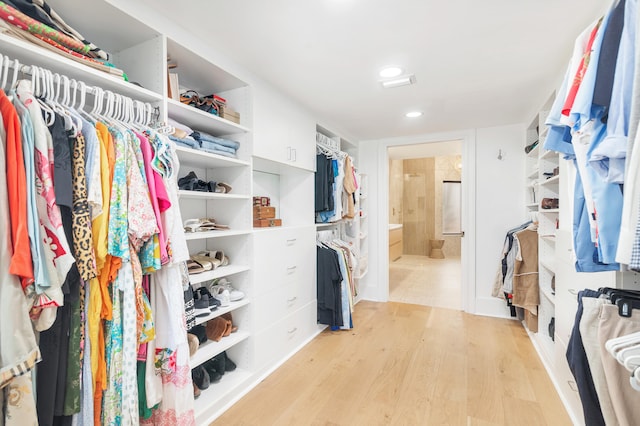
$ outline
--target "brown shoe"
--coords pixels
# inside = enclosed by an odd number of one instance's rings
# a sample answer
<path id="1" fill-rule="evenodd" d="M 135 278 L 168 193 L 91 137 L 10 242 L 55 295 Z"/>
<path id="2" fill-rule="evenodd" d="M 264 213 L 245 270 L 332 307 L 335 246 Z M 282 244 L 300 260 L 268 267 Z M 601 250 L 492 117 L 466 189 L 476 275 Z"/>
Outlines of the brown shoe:
<path id="1" fill-rule="evenodd" d="M 214 341 L 219 342 L 224 335 L 226 331 L 228 321 L 221 317 L 217 317 L 207 322 L 206 326 L 206 330 L 207 338 Z"/>
<path id="2" fill-rule="evenodd" d="M 541 201 L 541 208 L 544 209 L 555 209 L 559 208 L 559 199 L 557 198 L 543 198 Z"/>

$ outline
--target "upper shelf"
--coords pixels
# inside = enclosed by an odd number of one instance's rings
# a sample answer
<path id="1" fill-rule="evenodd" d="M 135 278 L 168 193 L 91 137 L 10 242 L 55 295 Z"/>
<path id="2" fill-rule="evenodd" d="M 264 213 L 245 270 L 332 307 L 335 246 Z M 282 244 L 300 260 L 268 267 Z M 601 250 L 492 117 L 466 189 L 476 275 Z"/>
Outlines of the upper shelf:
<path id="1" fill-rule="evenodd" d="M 174 72 L 178 73 L 180 86 L 196 91 L 201 95 L 206 95 L 223 92 L 248 86 L 246 83 L 203 57 L 202 54 L 195 52 L 176 41 L 167 37 L 167 52 L 172 62 L 176 63 L 177 67 Z M 210 36 L 214 37 L 219 36 L 212 32 Z"/>
<path id="2" fill-rule="evenodd" d="M 225 135 L 250 132 L 249 128 L 195 108 L 181 103 L 172 99 L 167 99 L 169 117 L 195 130 L 206 132 L 214 136 L 221 136 Z"/>
<path id="3" fill-rule="evenodd" d="M 535 148 L 534 148 L 526 155 L 529 157 L 537 158 L 538 157 L 539 149 L 539 143 L 538 143 Z"/>
<path id="4" fill-rule="evenodd" d="M 557 175 L 550 177 L 550 178 L 540 182 L 540 185 L 547 186 L 547 185 L 551 186 L 554 185 L 558 185 L 559 181 L 559 175 Z"/>
<path id="5" fill-rule="evenodd" d="M 128 82 L 116 76 L 111 75 L 70 59 L 31 43 L 0 33 L 0 53 L 8 56 L 12 59 L 18 59 L 21 64 L 34 65 L 85 83 L 91 86 L 98 86 L 104 89 L 144 102 L 157 102 L 162 100 L 162 95 Z"/>
<path id="6" fill-rule="evenodd" d="M 540 159 L 558 159 L 559 157 L 559 156 L 558 152 L 550 150 L 546 150 L 540 157 Z"/>
<path id="7" fill-rule="evenodd" d="M 160 35 L 158 31 L 127 13 L 123 11 L 117 6 L 113 5 L 111 0 L 85 0 L 81 2 L 65 0 L 47 0 L 47 4 L 61 16 L 71 26 L 94 44 L 110 53 L 120 52 L 140 43 Z M 89 19 L 89 13 L 93 19 Z M 103 24 L 96 26 L 98 22 Z"/>
<path id="8" fill-rule="evenodd" d="M 176 145 L 176 150 L 180 160 L 181 165 L 202 166 L 206 168 L 238 167 L 239 166 L 250 166 L 249 162 L 244 161 L 215 154 Z"/>

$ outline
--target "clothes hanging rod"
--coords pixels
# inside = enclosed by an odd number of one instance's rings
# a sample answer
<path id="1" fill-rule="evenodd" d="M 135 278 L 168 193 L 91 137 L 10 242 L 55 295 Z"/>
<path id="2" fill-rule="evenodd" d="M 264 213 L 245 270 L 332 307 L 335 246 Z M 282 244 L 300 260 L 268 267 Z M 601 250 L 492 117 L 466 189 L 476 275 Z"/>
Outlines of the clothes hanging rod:
<path id="1" fill-rule="evenodd" d="M 76 82 L 75 91 L 80 86 L 85 93 L 92 95 L 107 94 L 111 93 L 115 96 L 117 96 L 128 102 L 139 102 L 144 104 L 153 109 L 154 107 L 149 103 L 136 100 L 127 96 L 97 86 L 89 85 L 80 80 L 72 79 L 62 74 L 57 73 L 43 67 L 27 64 L 20 63 L 18 59 L 12 59 L 8 56 L 0 53 L 0 68 L 2 76 L 2 87 L 6 85 L 7 73 L 9 68 L 14 70 L 14 74 L 11 87 L 16 83 L 18 73 L 34 77 L 34 71 L 38 70 L 44 74 L 50 74 L 54 80 L 57 79 L 60 81 L 67 79 L 71 82 Z M 53 83 L 57 85 L 62 83 Z"/>

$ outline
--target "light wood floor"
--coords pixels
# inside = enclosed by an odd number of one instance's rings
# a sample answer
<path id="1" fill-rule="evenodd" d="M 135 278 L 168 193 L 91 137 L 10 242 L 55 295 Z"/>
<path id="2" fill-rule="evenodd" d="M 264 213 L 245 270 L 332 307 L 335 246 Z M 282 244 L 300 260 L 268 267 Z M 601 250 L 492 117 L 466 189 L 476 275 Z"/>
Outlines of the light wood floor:
<path id="1" fill-rule="evenodd" d="M 556 392 L 521 325 L 515 321 L 469 315 L 460 311 L 397 303 L 360 302 L 356 307 L 354 317 L 355 329 L 351 331 L 324 332 L 301 350 L 218 419 L 213 425 L 495 425 L 571 425 L 570 420 Z"/>
<path id="2" fill-rule="evenodd" d="M 400 259 L 389 263 L 389 300 L 399 302 L 461 310 L 461 263 L 460 258 L 433 259 L 426 256 L 410 255 L 403 255 Z"/>

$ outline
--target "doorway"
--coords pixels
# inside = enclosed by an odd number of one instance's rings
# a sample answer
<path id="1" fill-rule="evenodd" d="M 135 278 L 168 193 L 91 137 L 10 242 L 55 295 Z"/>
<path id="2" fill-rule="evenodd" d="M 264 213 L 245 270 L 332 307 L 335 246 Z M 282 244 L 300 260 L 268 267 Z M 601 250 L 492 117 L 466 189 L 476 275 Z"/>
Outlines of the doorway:
<path id="1" fill-rule="evenodd" d="M 388 147 L 387 152 L 389 167 L 389 300 L 393 301 L 460 310 L 462 306 L 461 284 L 462 277 L 460 215 L 461 211 L 460 186 L 462 174 L 462 141 L 439 142 Z"/>

